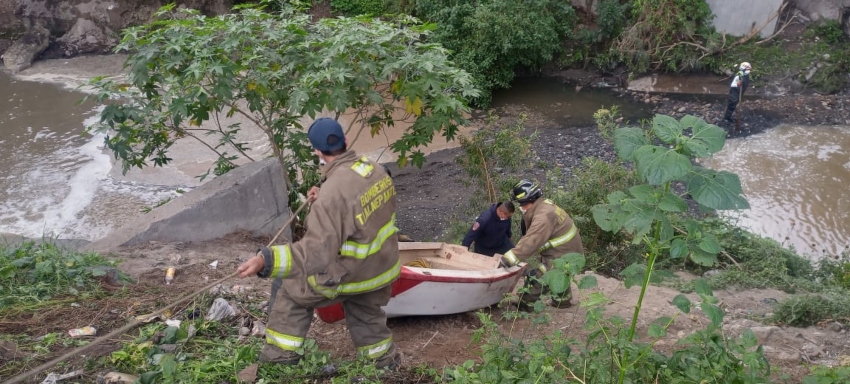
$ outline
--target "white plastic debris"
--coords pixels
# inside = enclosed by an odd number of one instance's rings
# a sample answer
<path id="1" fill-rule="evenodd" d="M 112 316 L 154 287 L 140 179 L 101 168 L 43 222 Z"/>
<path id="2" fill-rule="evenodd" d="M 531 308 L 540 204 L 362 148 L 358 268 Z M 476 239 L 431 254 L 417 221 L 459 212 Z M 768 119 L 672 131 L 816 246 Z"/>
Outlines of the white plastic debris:
<path id="1" fill-rule="evenodd" d="M 219 260 L 216 260 L 209 264 L 210 269 L 214 270 L 217 269 L 218 261 Z"/>
<path id="2" fill-rule="evenodd" d="M 70 378 L 82 375 L 85 371 L 80 370 L 76 371 L 61 375 L 54 373 L 50 373 L 40 384 L 55 384 L 59 381 Z"/>
<path id="3" fill-rule="evenodd" d="M 230 305 L 228 301 L 223 298 L 218 298 L 214 300 L 214 301 L 205 318 L 206 320 L 217 321 L 236 315 L 236 310 Z"/>
<path id="4" fill-rule="evenodd" d="M 180 327 L 181 323 L 181 320 L 171 319 L 165 321 L 166 325 L 170 326 L 179 327 Z"/>

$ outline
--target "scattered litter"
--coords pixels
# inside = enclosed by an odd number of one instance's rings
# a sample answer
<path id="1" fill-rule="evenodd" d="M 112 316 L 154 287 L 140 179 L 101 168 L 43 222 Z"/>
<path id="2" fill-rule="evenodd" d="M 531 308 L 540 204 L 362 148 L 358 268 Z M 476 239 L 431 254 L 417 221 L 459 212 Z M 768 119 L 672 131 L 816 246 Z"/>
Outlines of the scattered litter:
<path id="1" fill-rule="evenodd" d="M 54 384 L 62 380 L 82 375 L 85 372 L 82 370 L 78 370 L 66 374 L 60 375 L 54 373 L 50 373 L 40 384 Z"/>
<path id="2" fill-rule="evenodd" d="M 185 311 L 187 312 L 187 318 L 190 319 L 195 319 L 199 317 L 201 313 L 201 312 L 200 308 L 193 308 L 195 309 Z"/>
<path id="3" fill-rule="evenodd" d="M 210 269 L 215 270 L 217 269 L 218 261 L 219 260 L 216 260 L 209 264 Z"/>
<path id="4" fill-rule="evenodd" d="M 237 377 L 240 383 L 252 383 L 257 380 L 258 364 L 252 364 L 244 369 L 238 373 Z"/>
<path id="5" fill-rule="evenodd" d="M 71 337 L 92 336 L 96 334 L 96 330 L 95 328 L 90 326 L 74 329 L 69 330 L 68 332 Z"/>
<path id="6" fill-rule="evenodd" d="M 234 285 L 231 290 L 232 295 L 233 294 L 243 294 L 250 290 L 252 288 L 240 285 Z"/>
<path id="7" fill-rule="evenodd" d="M 78 303 L 74 302 L 75 303 L 71 303 L 70 306 L 73 307 L 78 307 L 82 306 Z"/>
<path id="8" fill-rule="evenodd" d="M 138 377 L 133 375 L 117 372 L 110 372 L 103 376 L 98 376 L 97 380 L 97 384 L 131 384 L 135 383 L 138 379 Z"/>
<path id="9" fill-rule="evenodd" d="M 177 327 L 179 328 L 181 324 L 181 320 L 169 319 L 170 320 L 166 320 L 165 323 L 166 325 L 171 326 Z"/>
<path id="10" fill-rule="evenodd" d="M 237 311 L 223 298 L 218 298 L 214 300 L 214 301 L 206 316 L 206 320 L 218 321 L 228 317 L 235 316 Z"/>
<path id="11" fill-rule="evenodd" d="M 257 320 L 253 321 L 253 325 L 251 333 L 252 336 L 260 337 L 264 337 L 265 335 L 265 331 L 266 327 L 265 326 L 261 321 Z"/>
<path id="12" fill-rule="evenodd" d="M 165 280 L 167 285 L 170 285 L 174 278 L 175 273 L 175 269 L 174 267 L 170 267 L 166 269 L 166 271 Z"/>

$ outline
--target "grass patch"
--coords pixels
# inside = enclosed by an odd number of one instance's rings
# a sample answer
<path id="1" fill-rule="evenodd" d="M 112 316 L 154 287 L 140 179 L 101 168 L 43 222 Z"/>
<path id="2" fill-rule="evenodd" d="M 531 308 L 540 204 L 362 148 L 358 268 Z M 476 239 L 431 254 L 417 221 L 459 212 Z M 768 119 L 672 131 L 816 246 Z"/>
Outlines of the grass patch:
<path id="1" fill-rule="evenodd" d="M 16 247 L 0 246 L 0 314 L 14 307 L 18 310 L 33 310 L 66 299 L 76 300 L 89 297 L 101 291 L 98 279 L 105 277 L 116 264 L 94 253 L 80 253 L 65 249 L 48 242 L 43 243 L 27 242 Z"/>
<path id="2" fill-rule="evenodd" d="M 779 302 L 774 310 L 774 314 L 771 320 L 777 323 L 791 326 L 804 327 L 814 325 L 827 320 L 834 320 L 846 323 L 850 318 L 850 297 L 846 290 L 838 290 L 826 293 L 798 295 L 789 297 Z"/>

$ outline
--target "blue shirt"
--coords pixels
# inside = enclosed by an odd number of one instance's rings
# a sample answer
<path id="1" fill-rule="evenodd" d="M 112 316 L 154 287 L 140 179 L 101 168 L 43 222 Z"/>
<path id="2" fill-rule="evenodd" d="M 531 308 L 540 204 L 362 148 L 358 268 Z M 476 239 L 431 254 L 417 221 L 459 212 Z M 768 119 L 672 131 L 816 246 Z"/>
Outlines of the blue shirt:
<path id="1" fill-rule="evenodd" d="M 511 220 L 507 219 L 503 220 L 497 216 L 496 210 L 502 203 L 492 204 L 490 208 L 481 213 L 463 240 L 461 245 L 468 247 L 474 242 L 481 247 L 495 249 L 502 247 L 507 242 L 509 242 L 512 235 Z"/>

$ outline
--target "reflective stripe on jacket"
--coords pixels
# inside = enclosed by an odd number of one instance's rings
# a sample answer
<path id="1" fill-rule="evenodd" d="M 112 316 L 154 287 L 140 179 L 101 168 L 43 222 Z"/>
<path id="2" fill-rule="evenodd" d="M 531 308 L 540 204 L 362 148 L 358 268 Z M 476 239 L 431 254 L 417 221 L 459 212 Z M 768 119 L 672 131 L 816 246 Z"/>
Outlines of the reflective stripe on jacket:
<path id="1" fill-rule="evenodd" d="M 263 250 L 266 266 L 259 276 L 302 279 L 317 293 L 329 298 L 372 291 L 392 283 L 400 275 L 397 230 L 395 223 L 396 201 L 393 181 L 382 167 L 377 167 L 366 158 L 358 158 L 354 151 L 348 151 L 325 166 L 323 183 L 318 198 L 312 205 L 306 221 L 307 231 L 302 239 L 295 243 L 275 246 Z"/>
<path id="2" fill-rule="evenodd" d="M 536 253 L 546 256 L 559 257 L 570 252 L 583 253 L 583 245 L 577 228 L 568 214 L 549 199 L 536 201 L 531 208 L 523 214 L 523 220 L 526 226 L 527 230 L 516 246 L 505 254 L 504 258 L 514 265 L 526 260 Z"/>

